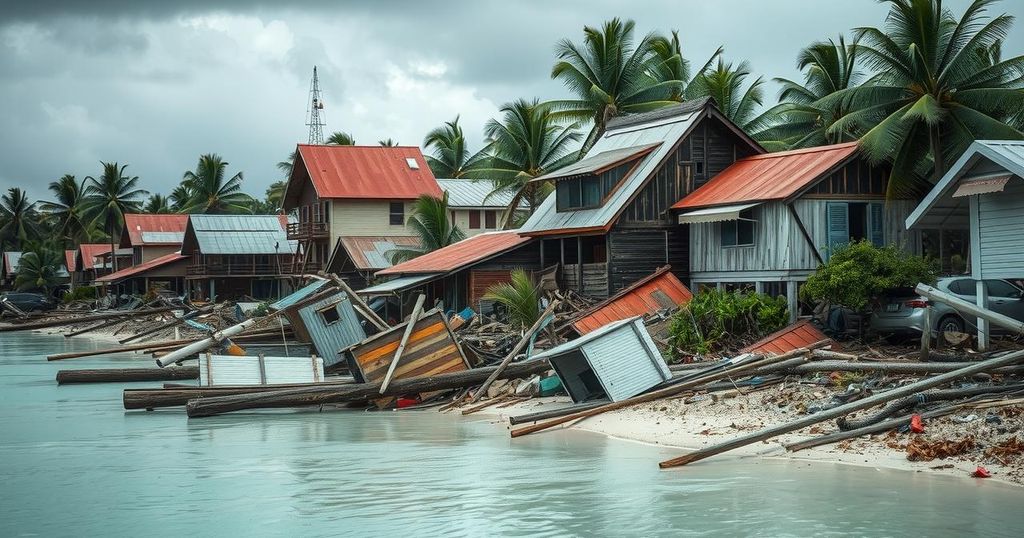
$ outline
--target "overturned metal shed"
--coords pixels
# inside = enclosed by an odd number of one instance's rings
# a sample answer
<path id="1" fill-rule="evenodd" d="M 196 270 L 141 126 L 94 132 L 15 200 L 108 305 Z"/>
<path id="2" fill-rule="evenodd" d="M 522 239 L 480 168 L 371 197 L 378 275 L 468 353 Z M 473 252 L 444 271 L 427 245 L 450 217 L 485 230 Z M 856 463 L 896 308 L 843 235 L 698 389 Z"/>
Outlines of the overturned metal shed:
<path id="1" fill-rule="evenodd" d="M 469 369 L 469 364 L 441 312 L 435 309 L 425 313 L 417 321 L 401 356 L 400 363 L 393 375 L 393 380 L 450 373 Z M 346 355 L 352 375 L 359 382 L 382 382 L 386 374 L 403 335 L 407 324 L 403 323 L 371 337 L 349 348 Z"/>
<path id="2" fill-rule="evenodd" d="M 295 357 L 273 357 L 269 356 L 247 357 L 207 354 L 199 360 L 200 386 L 269 385 L 299 383 L 316 383 L 324 381 L 324 361 L 318 357 L 299 358 Z"/>
<path id="3" fill-rule="evenodd" d="M 344 361 L 339 352 L 365 339 L 366 333 L 347 295 L 340 291 L 334 295 L 298 309 L 297 314 L 303 328 L 318 353 L 323 359 L 325 366 L 329 371 Z"/>
<path id="4" fill-rule="evenodd" d="M 577 403 L 605 399 L 615 402 L 640 394 L 670 378 L 671 374 L 664 360 L 646 329 L 641 317 L 637 316 L 608 324 L 581 337 L 534 356 L 533 360 L 548 360 L 572 399 Z"/>

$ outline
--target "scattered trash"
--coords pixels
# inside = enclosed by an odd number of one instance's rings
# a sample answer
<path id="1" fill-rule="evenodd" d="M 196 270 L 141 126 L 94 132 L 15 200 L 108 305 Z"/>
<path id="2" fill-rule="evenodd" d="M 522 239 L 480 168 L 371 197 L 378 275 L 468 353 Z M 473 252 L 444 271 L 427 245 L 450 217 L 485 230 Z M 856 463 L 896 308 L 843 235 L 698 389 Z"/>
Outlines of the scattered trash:
<path id="1" fill-rule="evenodd" d="M 929 441 L 922 437 L 915 437 L 906 447 L 907 455 L 907 459 L 911 461 L 930 461 L 936 459 L 941 459 L 961 455 L 972 449 L 977 445 L 973 436 L 968 436 L 960 440 L 956 441 L 947 440 Z"/>
<path id="2" fill-rule="evenodd" d="M 918 414 L 914 414 L 911 418 L 910 427 L 910 431 L 914 433 L 923 433 L 925 430 L 922 420 L 921 416 Z"/>
<path id="3" fill-rule="evenodd" d="M 986 469 L 982 466 L 978 466 L 971 474 L 972 477 L 981 478 L 991 478 L 991 473 Z"/>
<path id="4" fill-rule="evenodd" d="M 958 416 L 954 416 L 950 418 L 951 421 L 962 424 L 973 422 L 979 418 L 977 414 L 968 414 L 970 415 Z"/>

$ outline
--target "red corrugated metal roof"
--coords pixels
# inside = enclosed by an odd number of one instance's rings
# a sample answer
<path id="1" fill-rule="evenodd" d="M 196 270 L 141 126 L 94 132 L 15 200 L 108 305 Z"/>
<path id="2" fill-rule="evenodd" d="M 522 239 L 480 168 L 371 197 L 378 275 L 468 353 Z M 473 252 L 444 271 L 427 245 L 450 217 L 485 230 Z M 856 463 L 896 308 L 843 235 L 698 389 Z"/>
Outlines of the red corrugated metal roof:
<path id="1" fill-rule="evenodd" d="M 69 273 L 75 271 L 75 260 L 77 252 L 76 250 L 65 250 L 65 267 Z"/>
<path id="2" fill-rule="evenodd" d="M 96 279 L 97 282 L 115 282 L 136 276 L 140 276 L 144 272 L 170 264 L 177 261 L 185 260 L 188 257 L 178 252 L 174 252 L 151 260 L 107 275 L 102 276 Z"/>
<path id="3" fill-rule="evenodd" d="M 857 142 L 846 143 L 758 155 L 740 159 L 690 194 L 671 207 L 675 209 L 693 209 L 713 206 L 786 199 L 812 184 L 824 174 L 853 156 L 857 151 Z"/>
<path id="4" fill-rule="evenodd" d="M 324 198 L 389 199 L 414 199 L 424 194 L 441 197 L 442 192 L 418 147 L 345 146 L 333 145 L 300 145 L 298 149 L 300 162 L 295 163 L 297 168 L 304 165 L 319 197 Z M 409 158 L 416 163 L 417 168 L 410 167 Z"/>
<path id="5" fill-rule="evenodd" d="M 529 242 L 532 238 L 520 236 L 516 231 L 487 232 L 465 239 L 452 245 L 430 252 L 411 260 L 377 272 L 378 276 L 408 274 L 422 274 L 450 272 L 502 253 Z"/>
<path id="6" fill-rule="evenodd" d="M 808 320 L 801 320 L 769 335 L 757 342 L 741 350 L 743 352 L 771 353 L 777 355 L 803 347 L 807 346 L 822 340 L 831 340 Z"/>
<path id="7" fill-rule="evenodd" d="M 677 306 L 689 302 L 692 298 L 692 292 L 670 271 L 670 266 L 664 266 L 651 275 L 640 280 L 606 300 L 594 306 L 573 323 L 573 328 L 582 335 L 615 321 L 656 312 L 668 306 L 658 301 L 655 291 L 659 291 Z"/>
<path id="8" fill-rule="evenodd" d="M 181 214 L 124 214 L 125 230 L 128 241 L 122 236 L 121 247 L 149 245 L 173 245 L 180 244 L 180 241 L 170 242 L 143 242 L 142 232 L 157 232 L 184 233 L 189 215 Z"/>
<path id="9" fill-rule="evenodd" d="M 77 259 L 76 262 L 76 270 L 81 270 L 92 269 L 97 262 L 96 257 L 109 252 L 110 248 L 110 244 L 81 244 L 79 247 L 79 253 L 81 254 L 83 267 L 79 268 L 77 266 Z"/>

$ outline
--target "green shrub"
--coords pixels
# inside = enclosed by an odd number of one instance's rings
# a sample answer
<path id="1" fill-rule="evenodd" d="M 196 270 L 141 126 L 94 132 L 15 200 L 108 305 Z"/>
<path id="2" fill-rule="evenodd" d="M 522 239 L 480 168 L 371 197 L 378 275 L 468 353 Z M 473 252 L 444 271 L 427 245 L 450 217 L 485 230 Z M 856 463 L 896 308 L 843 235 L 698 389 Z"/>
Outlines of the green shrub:
<path id="1" fill-rule="evenodd" d="M 79 300 L 94 300 L 96 297 L 96 288 L 91 286 L 82 286 L 75 288 L 63 296 L 63 301 L 66 303 Z"/>
<path id="2" fill-rule="evenodd" d="M 788 310 L 785 298 L 753 293 L 719 291 L 712 288 L 700 292 L 691 301 L 674 315 L 670 327 L 670 339 L 674 352 L 684 351 L 689 353 L 704 354 L 759 338 L 783 327 L 788 321 Z"/>
<path id="3" fill-rule="evenodd" d="M 815 301 L 825 301 L 830 304 L 843 306 L 856 310 L 864 309 L 871 299 L 889 289 L 915 286 L 919 283 L 933 284 L 938 274 L 934 264 L 918 256 L 910 254 L 895 246 L 877 247 L 867 241 L 861 241 L 840 247 L 834 251 L 827 262 L 811 275 L 801 291 L 803 298 Z"/>

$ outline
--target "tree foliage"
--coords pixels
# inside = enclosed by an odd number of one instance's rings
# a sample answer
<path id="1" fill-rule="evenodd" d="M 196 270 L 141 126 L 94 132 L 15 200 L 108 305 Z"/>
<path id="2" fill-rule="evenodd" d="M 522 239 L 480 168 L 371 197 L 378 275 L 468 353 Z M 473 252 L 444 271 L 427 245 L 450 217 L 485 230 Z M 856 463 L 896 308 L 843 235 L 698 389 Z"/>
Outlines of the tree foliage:
<path id="1" fill-rule="evenodd" d="M 477 168 L 481 167 L 486 159 L 485 152 L 471 152 L 462 128 L 459 124 L 459 116 L 453 120 L 446 122 L 441 126 L 430 131 L 424 139 L 423 146 L 432 153 L 425 158 L 435 177 L 440 178 L 457 178 L 468 177 Z"/>
<path id="2" fill-rule="evenodd" d="M 249 213 L 252 198 L 241 191 L 243 176 L 240 171 L 229 179 L 225 179 L 228 163 L 217 154 L 205 154 L 200 156 L 195 171 L 185 171 L 182 182 L 191 196 L 182 212 L 191 213 L 223 214 L 228 213 Z"/>
<path id="3" fill-rule="evenodd" d="M 387 253 L 394 265 L 455 243 L 465 238 L 464 232 L 458 227 L 452 223 L 449 217 L 448 200 L 448 195 L 446 191 L 441 199 L 428 195 L 421 195 L 415 203 L 412 214 L 406 223 L 416 234 L 420 240 L 420 247 L 397 248 Z"/>
<path id="4" fill-rule="evenodd" d="M 528 328 L 536 322 L 541 313 L 539 307 L 540 295 L 539 286 L 534 283 L 529 273 L 521 269 L 516 269 L 511 272 L 510 282 L 496 284 L 487 289 L 483 299 L 492 300 L 504 306 L 507 310 L 507 322 L 515 328 Z"/>
<path id="5" fill-rule="evenodd" d="M 788 310 L 785 298 L 740 291 L 725 291 L 712 288 L 703 290 L 696 295 L 673 316 L 670 326 L 670 342 L 675 352 L 689 354 L 706 354 L 711 352 L 738 348 L 781 328 L 788 322 Z"/>
<path id="6" fill-rule="evenodd" d="M 894 245 L 877 247 L 868 241 L 860 241 L 838 247 L 818 270 L 810 276 L 801 290 L 803 297 L 815 301 L 824 301 L 830 304 L 844 306 L 858 311 L 868 306 L 870 301 L 885 291 L 897 288 L 913 287 L 920 283 L 933 284 L 938 274 L 933 262 L 909 253 Z"/>

